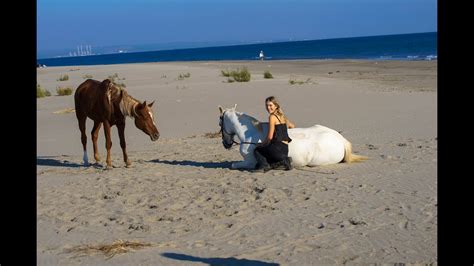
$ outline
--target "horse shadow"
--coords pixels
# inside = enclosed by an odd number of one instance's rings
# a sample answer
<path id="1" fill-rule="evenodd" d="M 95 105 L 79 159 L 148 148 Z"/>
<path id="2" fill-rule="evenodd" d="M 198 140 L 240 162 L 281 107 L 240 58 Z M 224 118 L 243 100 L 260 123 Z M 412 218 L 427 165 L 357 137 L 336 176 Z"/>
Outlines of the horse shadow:
<path id="1" fill-rule="evenodd" d="M 202 258 L 183 254 L 175 253 L 170 253 L 165 253 L 160 254 L 164 257 L 177 260 L 186 261 L 199 262 L 208 264 L 210 266 L 219 266 L 223 265 L 230 266 L 278 266 L 278 263 L 272 263 L 264 262 L 256 260 L 242 259 L 238 259 L 233 257 L 225 258 Z"/>
<path id="2" fill-rule="evenodd" d="M 73 162 L 66 160 L 53 159 L 56 157 L 50 157 L 44 156 L 46 157 L 37 157 L 37 165 L 45 166 L 62 167 L 70 167 L 75 168 L 84 167 L 84 165 Z M 100 165 L 96 164 L 91 164 L 88 166 L 99 168 L 97 167 L 101 167 Z"/>
<path id="3" fill-rule="evenodd" d="M 211 168 L 215 169 L 219 168 L 226 169 L 230 169 L 231 166 L 233 162 L 228 161 L 220 162 L 200 162 L 187 160 L 177 161 L 176 160 L 170 161 L 166 160 L 154 159 L 155 160 L 151 160 L 148 162 L 160 163 L 172 165 L 192 166 L 195 167 Z"/>

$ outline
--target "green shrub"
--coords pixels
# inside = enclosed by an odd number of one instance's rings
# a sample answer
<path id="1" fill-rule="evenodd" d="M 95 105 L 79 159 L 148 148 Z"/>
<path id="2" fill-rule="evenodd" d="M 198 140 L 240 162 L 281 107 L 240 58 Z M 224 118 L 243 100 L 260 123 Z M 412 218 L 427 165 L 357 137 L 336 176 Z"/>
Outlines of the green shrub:
<path id="1" fill-rule="evenodd" d="M 246 82 L 250 81 L 251 75 L 249 71 L 248 71 L 246 67 L 242 68 L 244 69 L 239 69 L 236 71 L 232 71 L 231 74 L 235 81 L 240 82 Z"/>
<path id="2" fill-rule="evenodd" d="M 267 69 L 264 73 L 264 78 L 267 79 L 272 79 L 273 77 L 273 76 Z"/>
<path id="3" fill-rule="evenodd" d="M 191 75 L 189 72 L 185 74 L 179 74 L 178 79 L 179 80 L 183 80 L 185 78 L 189 78 Z"/>
<path id="4" fill-rule="evenodd" d="M 67 87 L 59 87 L 55 90 L 57 91 L 57 95 L 60 96 L 71 95 L 73 90 L 71 88 Z"/>
<path id="5" fill-rule="evenodd" d="M 311 81 L 311 78 L 309 78 L 305 81 L 298 80 L 294 79 L 290 79 L 289 82 L 289 84 L 294 85 L 296 84 L 299 85 L 303 84 L 308 83 Z"/>
<path id="6" fill-rule="evenodd" d="M 51 96 L 51 95 L 50 91 L 46 90 L 41 88 L 40 84 L 37 84 L 37 98 L 48 97 L 46 96 Z"/>
<path id="7" fill-rule="evenodd" d="M 109 75 L 108 77 L 114 85 L 120 88 L 124 88 L 127 86 L 122 82 L 118 82 L 121 80 L 125 80 L 125 78 L 120 78 L 118 74 L 116 73 L 113 75 Z"/>
<path id="8" fill-rule="evenodd" d="M 228 71 L 221 70 L 221 75 L 225 77 L 230 77 L 230 72 Z"/>
<path id="9" fill-rule="evenodd" d="M 69 77 L 66 73 L 65 75 L 61 75 L 57 81 L 65 81 L 69 80 Z"/>
<path id="10" fill-rule="evenodd" d="M 46 96 L 43 89 L 41 88 L 39 84 L 37 84 L 37 98 L 41 98 Z"/>
<path id="11" fill-rule="evenodd" d="M 240 82 L 246 82 L 250 81 L 251 75 L 249 71 L 248 71 L 246 67 L 243 67 L 245 68 L 229 71 L 227 71 L 221 70 L 221 75 L 229 78 L 228 81 L 230 83 L 235 81 Z"/>

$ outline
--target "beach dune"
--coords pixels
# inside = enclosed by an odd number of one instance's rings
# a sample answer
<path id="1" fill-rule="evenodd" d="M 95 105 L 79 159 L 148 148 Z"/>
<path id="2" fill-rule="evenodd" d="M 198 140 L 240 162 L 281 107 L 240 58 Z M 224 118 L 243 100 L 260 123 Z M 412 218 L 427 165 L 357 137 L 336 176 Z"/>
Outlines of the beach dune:
<path id="1" fill-rule="evenodd" d="M 129 64 L 38 68 L 37 83 L 52 92 L 53 96 L 37 99 L 37 265 L 82 264 L 186 265 L 202 263 L 211 265 L 248 263 L 275 265 L 318 265 L 384 263 L 437 263 L 437 61 L 313 60 L 289 61 L 226 61 Z M 230 169 L 231 162 L 242 160 L 237 147 L 225 150 L 219 136 L 219 105 L 230 107 L 237 103 L 237 110 L 261 120 L 268 119 L 263 100 L 271 94 L 278 98 L 286 115 L 299 127 L 309 127 L 318 124 L 337 130 L 352 143 L 354 153 L 370 157 L 365 162 L 259 173 Z M 103 164 L 83 167 L 80 133 L 74 111 L 74 96 L 54 96 L 57 86 L 75 88 L 89 76 L 100 81 L 116 73 L 125 85 L 128 93 L 138 100 L 153 102 L 155 118 L 161 137 L 155 143 L 135 126 L 132 119 L 128 118 L 125 133 L 132 168 L 125 168 L 116 128 L 112 128 L 112 170 L 105 170 L 105 142 L 102 128 L 99 135 L 99 151 Z M 100 253 L 75 254 L 67 251 L 72 247 L 111 244 L 118 240 L 142 242 L 152 245 L 108 258 Z M 251 74 L 250 82 L 230 82 L 220 74 L 222 70 L 235 70 L 246 66 Z M 92 121 L 87 121 L 89 159 L 94 162 L 91 137 Z M 264 79 L 264 71 L 270 71 L 274 79 Z M 57 81 L 65 73 L 70 80 Z"/>

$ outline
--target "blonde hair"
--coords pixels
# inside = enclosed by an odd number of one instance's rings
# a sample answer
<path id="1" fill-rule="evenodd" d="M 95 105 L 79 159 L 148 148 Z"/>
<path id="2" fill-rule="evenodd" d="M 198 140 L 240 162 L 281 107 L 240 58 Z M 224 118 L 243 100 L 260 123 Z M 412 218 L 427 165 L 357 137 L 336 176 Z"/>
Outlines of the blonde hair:
<path id="1" fill-rule="evenodd" d="M 265 103 L 270 102 L 271 102 L 275 105 L 276 109 L 274 112 L 274 114 L 278 116 L 284 120 L 286 123 L 286 116 L 285 116 L 283 111 L 279 103 L 276 98 L 277 97 L 271 96 L 270 96 L 265 99 Z"/>

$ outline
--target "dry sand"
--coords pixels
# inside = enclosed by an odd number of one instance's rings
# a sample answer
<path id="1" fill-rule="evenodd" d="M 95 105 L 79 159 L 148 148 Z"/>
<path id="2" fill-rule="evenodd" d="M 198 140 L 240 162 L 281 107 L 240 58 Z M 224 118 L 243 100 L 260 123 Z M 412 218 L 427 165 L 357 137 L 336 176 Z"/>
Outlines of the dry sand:
<path id="1" fill-rule="evenodd" d="M 37 265 L 243 265 L 317 265 L 385 263 L 437 264 L 437 61 L 405 61 L 299 60 L 291 61 L 183 62 L 89 66 L 51 67 L 37 69 L 37 82 L 54 95 L 58 86 L 77 88 L 87 74 L 100 81 L 117 72 L 131 96 L 149 102 L 156 100 L 154 110 L 161 137 L 156 143 L 135 127 L 131 119 L 127 117 L 126 138 L 132 168 L 124 168 L 116 127 L 113 127 L 112 170 L 104 170 L 103 164 L 83 168 L 80 134 L 74 112 L 73 96 L 53 96 L 37 99 Z M 289 118 L 300 128 L 320 124 L 340 131 L 353 145 L 355 153 L 371 157 L 367 162 L 257 173 L 229 169 L 231 162 L 241 160 L 238 149 L 225 150 L 220 139 L 205 136 L 218 131 L 218 104 L 228 108 L 237 103 L 237 109 L 264 121 L 267 117 L 263 100 L 270 95 L 277 96 Z M 79 256 L 65 251 L 69 248 L 84 245 L 112 244 L 119 239 L 125 241 L 139 241 L 153 246 L 108 258 L 98 254 Z M 247 66 L 252 75 L 251 81 L 246 83 L 227 83 L 220 71 Z M 87 121 L 89 159 L 93 162 L 90 132 L 93 123 Z M 101 158 L 105 158 L 104 136 L 101 129 L 99 144 Z M 264 70 L 269 70 L 275 79 L 263 79 Z M 309 82 L 299 85 L 289 85 L 289 79 Z M 69 75 L 69 81 L 56 81 L 63 74 Z M 192 76 L 179 80 L 178 76 L 187 72 Z"/>

